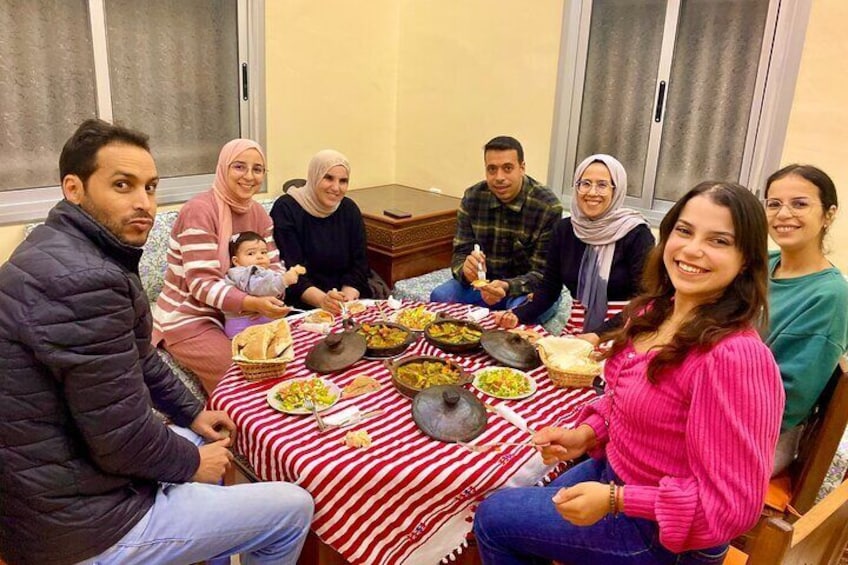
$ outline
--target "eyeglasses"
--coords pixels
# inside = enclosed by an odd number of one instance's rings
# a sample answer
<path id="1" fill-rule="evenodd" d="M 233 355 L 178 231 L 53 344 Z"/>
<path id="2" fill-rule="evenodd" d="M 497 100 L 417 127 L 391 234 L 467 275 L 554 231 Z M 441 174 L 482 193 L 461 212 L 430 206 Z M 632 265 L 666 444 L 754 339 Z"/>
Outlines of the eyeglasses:
<path id="1" fill-rule="evenodd" d="M 588 193 L 594 186 L 598 195 L 602 195 L 606 194 L 616 187 L 609 182 L 604 180 L 598 181 L 597 182 L 584 179 L 582 179 L 575 182 L 574 186 L 579 193 L 584 194 Z"/>
<path id="2" fill-rule="evenodd" d="M 255 165 L 251 168 L 248 167 L 246 163 L 236 161 L 231 164 L 230 168 L 238 174 L 243 175 L 247 174 L 249 168 L 255 176 L 262 176 L 268 171 L 265 167 L 261 165 Z"/>
<path id="3" fill-rule="evenodd" d="M 765 199 L 764 205 L 767 216 L 774 216 L 778 214 L 781 209 L 785 206 L 791 215 L 798 217 L 807 214 L 813 207 L 815 203 L 806 198 L 794 198 L 785 203 L 777 199 Z"/>

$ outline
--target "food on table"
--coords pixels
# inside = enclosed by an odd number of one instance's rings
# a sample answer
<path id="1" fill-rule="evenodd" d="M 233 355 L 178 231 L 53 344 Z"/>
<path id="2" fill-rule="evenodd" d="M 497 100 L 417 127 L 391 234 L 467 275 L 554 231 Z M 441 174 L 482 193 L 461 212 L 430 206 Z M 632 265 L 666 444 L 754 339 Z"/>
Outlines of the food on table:
<path id="1" fill-rule="evenodd" d="M 491 368 L 480 372 L 478 377 L 474 385 L 485 393 L 498 397 L 517 397 L 529 394 L 533 391 L 532 384 L 526 375 L 513 369 L 507 368 Z"/>
<path id="2" fill-rule="evenodd" d="M 396 370 L 396 378 L 405 384 L 415 389 L 422 390 L 431 386 L 449 384 L 455 384 L 460 380 L 461 374 L 460 370 L 456 367 L 446 362 L 430 361 L 421 361 L 419 362 L 410 362 L 399 366 Z"/>
<path id="3" fill-rule="evenodd" d="M 325 310 L 317 310 L 312 312 L 304 317 L 305 322 L 310 323 L 321 324 L 321 323 L 334 324 L 335 318 L 333 314 Z"/>
<path id="4" fill-rule="evenodd" d="M 367 347 L 370 349 L 386 349 L 398 346 L 405 342 L 409 336 L 409 332 L 403 329 L 384 324 L 362 324 L 357 331 L 358 333 L 366 338 Z"/>
<path id="5" fill-rule="evenodd" d="M 538 340 L 542 338 L 542 334 L 538 332 L 533 330 L 519 329 L 512 329 L 508 332 L 518 335 L 532 344 L 535 344 Z"/>
<path id="6" fill-rule="evenodd" d="M 249 360 L 253 361 L 272 360 L 280 360 L 291 361 L 294 357 L 294 350 L 292 344 L 292 338 L 289 326 L 285 319 L 281 319 L 269 323 L 251 326 L 234 336 L 232 343 L 232 354 L 234 360 Z"/>
<path id="7" fill-rule="evenodd" d="M 436 318 L 436 314 L 428 310 L 422 305 L 417 307 L 404 309 L 399 311 L 395 318 L 396 322 L 414 330 L 420 331 Z"/>
<path id="8" fill-rule="evenodd" d="M 428 332 L 431 337 L 439 341 L 450 344 L 462 344 L 479 342 L 483 332 L 468 325 L 459 323 L 446 321 L 441 323 L 433 324 L 429 326 Z"/>
<path id="9" fill-rule="evenodd" d="M 365 311 L 368 308 L 362 302 L 358 301 L 353 301 L 346 304 L 347 312 L 352 315 L 359 314 Z"/>
<path id="10" fill-rule="evenodd" d="M 367 375 L 357 375 L 351 382 L 342 389 L 342 398 L 349 398 L 377 391 L 381 389 L 381 384 L 374 378 Z"/>
<path id="11" fill-rule="evenodd" d="M 314 403 L 316 410 L 320 410 L 333 404 L 336 399 L 336 393 L 334 393 L 323 379 L 319 378 L 312 378 L 308 379 L 295 380 L 286 386 L 281 387 L 275 395 L 276 399 L 284 410 L 288 411 L 304 409 L 310 409 L 306 401 L 310 401 Z"/>
<path id="12" fill-rule="evenodd" d="M 343 442 L 347 446 L 353 448 L 358 448 L 367 449 L 372 445 L 372 441 L 367 431 L 365 430 L 353 430 L 346 433 Z"/>
<path id="13" fill-rule="evenodd" d="M 600 374 L 602 365 L 590 357 L 595 349 L 591 344 L 584 340 L 576 338 L 547 336 L 537 341 L 536 346 L 544 351 L 546 363 L 549 367 L 562 372 L 582 374 Z"/>

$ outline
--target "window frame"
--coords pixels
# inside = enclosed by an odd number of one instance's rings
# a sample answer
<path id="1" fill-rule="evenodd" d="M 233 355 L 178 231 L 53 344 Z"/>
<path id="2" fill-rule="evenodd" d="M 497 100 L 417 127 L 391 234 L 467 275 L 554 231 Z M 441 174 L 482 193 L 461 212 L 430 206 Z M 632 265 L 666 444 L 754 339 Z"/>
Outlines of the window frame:
<path id="1" fill-rule="evenodd" d="M 264 147 L 266 134 L 265 87 L 264 24 L 265 0 L 237 0 L 238 42 L 238 53 L 239 67 L 234 70 L 234 78 L 238 81 L 240 136 L 255 140 Z M 54 205 L 62 199 L 61 185 L 53 185 L 0 191 L 0 225 L 13 225 L 43 220 Z M 105 0 L 88 0 L 88 10 L 96 84 L 96 97 L 97 117 L 111 122 L 113 118 L 112 111 L 105 23 Z M 157 203 L 161 205 L 181 203 L 210 188 L 215 172 L 208 174 L 163 178 L 157 188 Z M 248 91 L 245 97 L 242 79 L 242 66 L 246 66 Z M 267 184 L 261 192 L 268 192 Z"/>

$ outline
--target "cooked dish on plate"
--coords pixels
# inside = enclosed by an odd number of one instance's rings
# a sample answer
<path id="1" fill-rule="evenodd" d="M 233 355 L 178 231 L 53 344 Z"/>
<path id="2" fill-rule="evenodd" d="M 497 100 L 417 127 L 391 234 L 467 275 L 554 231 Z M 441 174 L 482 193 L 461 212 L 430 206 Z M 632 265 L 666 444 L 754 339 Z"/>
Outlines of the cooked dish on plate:
<path id="1" fill-rule="evenodd" d="M 416 389 L 422 390 L 431 386 L 447 384 L 455 384 L 460 380 L 461 374 L 459 369 L 447 362 L 429 361 L 417 361 L 400 365 L 396 370 L 396 378 L 405 384 Z"/>
<path id="2" fill-rule="evenodd" d="M 515 399 L 524 398 L 533 394 L 536 390 L 536 382 L 531 376 L 519 370 L 503 367 L 490 367 L 479 370 L 475 373 L 473 384 L 477 389 L 493 397 L 505 399 Z"/>
<path id="3" fill-rule="evenodd" d="M 434 323 L 430 324 L 427 331 L 430 337 L 442 342 L 450 344 L 465 344 L 479 342 L 482 335 L 481 331 L 470 325 L 456 322 L 446 321 L 444 322 Z"/>
<path id="4" fill-rule="evenodd" d="M 403 309 L 397 312 L 394 317 L 394 321 L 411 329 L 417 331 L 421 331 L 430 323 L 435 320 L 436 314 L 428 310 L 423 306 Z"/>
<path id="5" fill-rule="evenodd" d="M 410 334 L 407 330 L 389 325 L 376 323 L 377 324 L 362 324 L 357 331 L 361 335 L 365 337 L 368 349 L 385 349 L 400 346 L 406 341 Z"/>
<path id="6" fill-rule="evenodd" d="M 340 396 L 340 389 L 335 384 L 318 377 L 295 379 L 282 382 L 274 386 L 268 391 L 267 398 L 270 405 L 274 408 L 282 412 L 294 414 L 311 414 L 310 402 L 313 402 L 317 411 L 325 410 L 337 402 Z"/>

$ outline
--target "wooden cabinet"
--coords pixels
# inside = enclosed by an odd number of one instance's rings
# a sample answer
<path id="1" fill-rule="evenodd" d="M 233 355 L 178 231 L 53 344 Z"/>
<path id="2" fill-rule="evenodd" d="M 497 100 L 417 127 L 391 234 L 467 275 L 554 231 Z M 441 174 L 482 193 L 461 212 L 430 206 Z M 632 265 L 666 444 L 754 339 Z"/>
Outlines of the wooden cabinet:
<path id="1" fill-rule="evenodd" d="M 460 202 L 458 198 L 400 185 L 393 184 L 352 190 L 347 194 L 359 207 L 362 212 L 366 229 L 369 265 L 392 287 L 396 281 L 426 273 L 450 265 L 453 238 L 456 230 L 456 215 Z M 401 210 L 410 213 L 409 218 L 395 218 L 385 215 L 384 211 L 391 209 Z"/>

